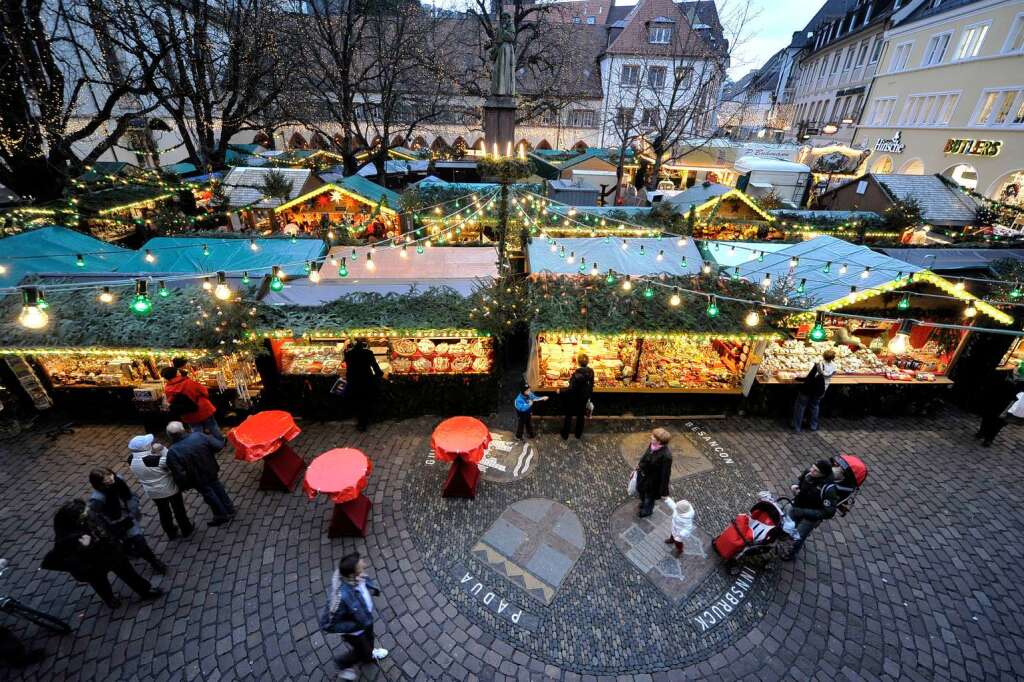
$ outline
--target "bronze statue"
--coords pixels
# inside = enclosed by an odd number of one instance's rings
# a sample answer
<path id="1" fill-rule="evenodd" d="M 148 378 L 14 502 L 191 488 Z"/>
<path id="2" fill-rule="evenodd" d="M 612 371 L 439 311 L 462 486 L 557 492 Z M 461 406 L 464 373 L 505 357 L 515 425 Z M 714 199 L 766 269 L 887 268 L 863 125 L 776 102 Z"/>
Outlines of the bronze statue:
<path id="1" fill-rule="evenodd" d="M 511 17 L 507 12 L 502 12 L 489 53 L 492 60 L 491 81 L 491 95 L 498 96 L 515 96 L 515 34 Z"/>

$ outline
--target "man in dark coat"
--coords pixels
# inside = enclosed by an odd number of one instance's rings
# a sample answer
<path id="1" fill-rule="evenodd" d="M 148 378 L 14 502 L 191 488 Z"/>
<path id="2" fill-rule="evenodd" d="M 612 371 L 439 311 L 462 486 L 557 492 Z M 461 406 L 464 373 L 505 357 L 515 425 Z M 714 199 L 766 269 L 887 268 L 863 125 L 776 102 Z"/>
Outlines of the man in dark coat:
<path id="1" fill-rule="evenodd" d="M 228 522 L 234 518 L 236 512 L 232 502 L 219 478 L 219 463 L 215 455 L 225 447 L 225 441 L 201 431 L 188 432 L 181 422 L 170 422 L 167 427 L 167 433 L 173 442 L 167 453 L 167 465 L 180 490 L 193 489 L 198 491 L 213 513 L 213 519 L 208 522 L 208 526 L 218 526 Z"/>
<path id="2" fill-rule="evenodd" d="M 982 440 L 982 445 L 986 447 L 991 446 L 994 439 L 1001 430 L 1007 423 L 1005 413 L 1013 402 L 1019 389 L 1012 376 L 1006 376 L 1004 372 L 995 371 L 989 378 L 986 384 L 986 389 L 980 397 L 979 408 L 982 417 L 978 432 L 973 436 Z"/>
<path id="3" fill-rule="evenodd" d="M 345 391 L 346 399 L 357 415 L 357 430 L 362 431 L 366 430 L 372 413 L 379 399 L 380 382 L 383 373 L 366 339 L 360 338 L 345 352 L 346 376 L 347 383 Z"/>
<path id="4" fill-rule="evenodd" d="M 133 568 L 112 530 L 107 523 L 81 500 L 71 500 L 60 507 L 54 518 L 55 544 L 43 561 L 41 568 L 69 573 L 78 581 L 89 583 L 110 608 L 117 608 L 121 602 L 114 595 L 107 574 L 111 571 L 127 584 L 145 600 L 153 600 L 163 595 L 162 591 L 154 587 Z"/>
<path id="5" fill-rule="evenodd" d="M 662 428 L 657 428 L 652 433 L 650 444 L 640 460 L 637 469 L 637 493 L 640 499 L 638 513 L 641 518 L 647 517 L 652 514 L 655 501 L 669 495 L 669 485 L 671 477 L 672 461 L 672 455 L 668 446 L 671 436 L 669 432 Z"/>
<path id="6" fill-rule="evenodd" d="M 571 376 L 568 387 L 564 395 L 564 403 L 565 413 L 561 436 L 564 441 L 568 439 L 574 416 L 576 420 L 575 427 L 575 435 L 578 440 L 582 437 L 586 413 L 587 404 L 591 399 L 593 392 L 595 378 L 593 369 L 589 368 L 589 359 L 587 355 L 581 353 L 577 359 L 578 366 Z"/>
<path id="7" fill-rule="evenodd" d="M 808 536 L 823 521 L 831 518 L 835 515 L 838 495 L 833 477 L 831 463 L 826 459 L 822 459 L 803 472 L 797 482 L 790 487 L 794 494 L 793 503 L 788 515 L 795 521 L 799 537 L 794 544 L 791 553 L 784 559 L 792 560 L 802 547 Z"/>

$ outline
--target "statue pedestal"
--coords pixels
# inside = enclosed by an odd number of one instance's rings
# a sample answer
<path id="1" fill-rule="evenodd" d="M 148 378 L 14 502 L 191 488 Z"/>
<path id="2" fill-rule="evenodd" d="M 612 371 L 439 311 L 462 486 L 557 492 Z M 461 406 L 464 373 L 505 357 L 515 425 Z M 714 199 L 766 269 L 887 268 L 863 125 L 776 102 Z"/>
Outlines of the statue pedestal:
<path id="1" fill-rule="evenodd" d="M 515 154 L 515 123 L 517 106 L 515 97 L 491 95 L 487 99 L 483 107 L 484 113 L 483 125 L 485 136 L 486 151 L 490 154 L 496 143 L 499 154 L 505 154 L 510 143 L 512 146 L 513 154 Z"/>

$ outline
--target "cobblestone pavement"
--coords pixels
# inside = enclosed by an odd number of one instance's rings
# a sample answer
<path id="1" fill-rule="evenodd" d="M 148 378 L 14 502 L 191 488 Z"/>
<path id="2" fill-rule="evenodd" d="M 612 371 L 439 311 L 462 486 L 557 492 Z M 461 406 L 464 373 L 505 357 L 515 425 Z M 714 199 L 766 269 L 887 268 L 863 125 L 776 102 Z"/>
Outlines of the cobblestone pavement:
<path id="1" fill-rule="evenodd" d="M 982 448 L 971 438 L 976 420 L 951 409 L 932 420 L 828 420 L 819 433 L 789 434 L 776 423 L 758 419 L 709 420 L 689 429 L 714 468 L 673 482 L 673 493 L 694 500 L 701 529 L 712 535 L 760 489 L 783 490 L 802 467 L 822 455 L 848 451 L 864 457 L 872 472 L 852 515 L 826 523 L 811 536 L 797 561 L 738 576 L 739 606 L 705 634 L 694 621 L 702 605 L 714 604 L 731 576 L 717 570 L 675 606 L 617 548 L 609 526 L 610 513 L 624 504 L 628 466 L 619 449 L 623 434 L 606 432 L 563 443 L 542 421 L 531 476 L 507 483 L 482 481 L 477 500 L 440 500 L 444 465 L 428 463 L 431 419 L 387 423 L 360 435 L 347 424 L 305 424 L 294 448 L 307 459 L 338 445 L 363 448 L 375 461 L 367 493 L 373 502 L 369 538 L 328 540 L 325 533 L 331 506 L 325 499 L 258 491 L 259 466 L 225 459 L 222 473 L 240 514 L 231 526 L 200 530 L 189 542 L 164 541 L 151 504 L 144 502 L 146 534 L 171 571 L 153 580 L 169 594 L 153 604 L 141 604 L 115 581 L 126 606 L 110 613 L 87 588 L 37 566 L 52 542 L 51 514 L 61 500 L 86 493 L 88 469 L 102 463 L 126 472 L 124 445 L 135 430 L 126 426 L 84 426 L 53 441 L 34 433 L 0 444 L 0 477 L 7 483 L 0 504 L 0 553 L 15 564 L 0 590 L 69 620 L 76 631 L 58 638 L 0 613 L 0 621 L 49 652 L 44 664 L 13 675 L 14 680 L 334 679 L 332 655 L 342 648 L 336 637 L 319 634 L 315 622 L 334 561 L 352 547 L 366 553 L 385 593 L 378 600 L 383 644 L 394 652 L 379 668 L 365 670 L 366 679 L 541 680 L 821 679 L 1010 679 L 1024 677 L 1024 565 L 1015 510 L 1024 491 L 1024 428 L 1009 426 L 993 448 Z M 533 563 L 537 575 L 562 579 L 549 605 L 473 556 L 472 549 L 512 504 L 527 499 L 552 499 L 545 532 L 577 537 L 557 529 L 574 514 L 583 528 L 583 549 L 575 564 Z M 508 547 L 511 558 L 545 556 L 543 548 Z M 201 501 L 189 492 L 189 511 L 202 521 L 207 516 Z M 637 422 L 622 430 L 635 433 L 648 427 Z M 671 431 L 686 431 L 685 422 L 670 422 Z M 513 605 L 524 614 L 513 623 Z"/>

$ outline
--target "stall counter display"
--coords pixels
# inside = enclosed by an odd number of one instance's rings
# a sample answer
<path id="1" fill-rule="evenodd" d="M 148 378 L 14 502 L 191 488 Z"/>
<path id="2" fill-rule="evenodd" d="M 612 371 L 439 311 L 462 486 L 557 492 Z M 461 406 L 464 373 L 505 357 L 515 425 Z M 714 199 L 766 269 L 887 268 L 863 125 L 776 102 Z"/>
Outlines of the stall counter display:
<path id="1" fill-rule="evenodd" d="M 537 349 L 541 379 L 546 389 L 566 388 L 576 365 L 576 359 L 581 353 L 589 357 L 589 366 L 595 373 L 595 390 L 613 390 L 628 387 L 633 381 L 639 350 L 640 338 L 633 336 L 597 336 L 551 333 L 543 333 L 537 336 Z"/>
<path id="2" fill-rule="evenodd" d="M 704 392 L 740 392 L 744 370 L 751 347 L 746 342 L 682 335 L 671 338 L 643 338 L 637 383 L 645 388 L 689 390 Z"/>
<path id="3" fill-rule="evenodd" d="M 758 379 L 763 383 L 786 383 L 798 381 L 806 375 L 827 349 L 835 350 L 837 371 L 833 382 L 837 383 L 933 382 L 940 380 L 948 382 L 944 377 L 939 376 L 948 369 L 948 365 L 929 353 L 935 352 L 938 348 L 929 349 L 928 343 L 921 349 L 909 352 L 898 357 L 866 347 L 855 350 L 844 344 L 835 344 L 831 341 L 815 342 L 796 339 L 770 343 L 766 350 L 758 370 Z"/>
<path id="4" fill-rule="evenodd" d="M 1024 361 L 1024 337 L 1015 340 L 1001 361 L 998 369 L 1016 371 Z"/>
<path id="5" fill-rule="evenodd" d="M 494 356 L 493 343 L 491 337 L 438 335 L 391 337 L 361 334 L 345 337 L 313 337 L 305 341 L 296 340 L 284 341 L 280 347 L 281 369 L 284 374 L 301 374 L 343 375 L 345 370 L 344 353 L 348 341 L 353 338 L 365 337 L 383 372 L 397 376 L 489 374 L 493 366 Z"/>

